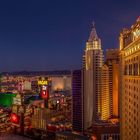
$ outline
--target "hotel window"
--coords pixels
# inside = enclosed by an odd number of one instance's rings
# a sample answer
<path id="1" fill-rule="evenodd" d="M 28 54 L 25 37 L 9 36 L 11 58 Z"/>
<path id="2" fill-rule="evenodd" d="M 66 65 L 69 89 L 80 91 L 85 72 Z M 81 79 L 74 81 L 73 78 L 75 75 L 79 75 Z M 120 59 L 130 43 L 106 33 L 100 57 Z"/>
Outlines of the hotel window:
<path id="1" fill-rule="evenodd" d="M 132 64 L 129 64 L 129 75 L 132 75 Z"/>
<path id="2" fill-rule="evenodd" d="M 134 87 L 134 92 L 136 89 L 134 85 Z"/>
<path id="3" fill-rule="evenodd" d="M 125 70 L 124 74 L 127 75 L 128 75 L 128 67 L 129 66 L 125 65 Z"/>
<path id="4" fill-rule="evenodd" d="M 133 67 L 134 71 L 134 75 L 138 75 L 138 64 L 136 63 L 134 63 Z"/>

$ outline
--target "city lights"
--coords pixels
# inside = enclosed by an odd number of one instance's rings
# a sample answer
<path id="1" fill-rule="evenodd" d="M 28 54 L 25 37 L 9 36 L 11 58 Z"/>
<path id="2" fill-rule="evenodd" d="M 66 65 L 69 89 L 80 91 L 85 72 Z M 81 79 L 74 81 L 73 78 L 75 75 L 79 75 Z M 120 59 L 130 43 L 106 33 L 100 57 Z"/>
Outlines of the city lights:
<path id="1" fill-rule="evenodd" d="M 140 1 L 135 2 L 130 0 L 126 1 L 119 0 L 115 1 L 83 0 L 72 0 L 68 1 L 64 0 L 47 1 L 29 0 L 21 1 L 3 0 L 0 4 L 0 62 L 0 140 L 94 140 L 140 140 L 140 15 Z"/>
<path id="2" fill-rule="evenodd" d="M 11 113 L 11 122 L 17 124 L 19 124 L 20 119 L 19 116 L 13 113 L 12 115 Z"/>

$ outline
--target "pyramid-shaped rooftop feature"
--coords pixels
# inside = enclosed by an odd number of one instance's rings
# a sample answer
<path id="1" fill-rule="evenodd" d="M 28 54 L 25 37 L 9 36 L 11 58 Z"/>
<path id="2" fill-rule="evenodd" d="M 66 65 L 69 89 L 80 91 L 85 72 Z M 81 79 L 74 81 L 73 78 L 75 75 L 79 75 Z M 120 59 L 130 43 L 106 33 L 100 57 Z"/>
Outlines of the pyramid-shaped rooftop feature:
<path id="1" fill-rule="evenodd" d="M 96 32 L 95 23 L 93 22 L 92 28 L 88 41 L 91 42 L 98 39 L 98 36 Z"/>

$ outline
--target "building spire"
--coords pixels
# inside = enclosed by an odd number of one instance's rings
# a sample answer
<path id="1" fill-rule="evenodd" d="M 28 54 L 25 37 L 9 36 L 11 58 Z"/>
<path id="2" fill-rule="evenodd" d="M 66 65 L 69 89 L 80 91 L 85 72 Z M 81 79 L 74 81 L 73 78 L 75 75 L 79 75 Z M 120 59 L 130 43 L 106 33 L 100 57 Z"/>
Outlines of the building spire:
<path id="1" fill-rule="evenodd" d="M 93 20 L 92 27 L 92 28 L 88 41 L 90 41 L 90 42 L 96 39 L 98 39 L 98 35 L 97 35 L 95 26 L 95 22 Z"/>

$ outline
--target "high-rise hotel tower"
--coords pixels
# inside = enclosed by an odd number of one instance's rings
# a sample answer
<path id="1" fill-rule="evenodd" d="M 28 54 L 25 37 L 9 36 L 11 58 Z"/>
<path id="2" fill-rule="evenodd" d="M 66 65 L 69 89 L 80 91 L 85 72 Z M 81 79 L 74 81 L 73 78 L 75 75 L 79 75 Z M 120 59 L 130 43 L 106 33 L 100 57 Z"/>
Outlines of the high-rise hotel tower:
<path id="1" fill-rule="evenodd" d="M 73 110 L 72 115 L 72 121 L 73 131 L 80 133 L 84 132 L 83 131 L 83 99 L 82 84 L 82 70 L 74 70 L 72 73 L 72 109 L 73 107 L 72 112 Z"/>
<path id="2" fill-rule="evenodd" d="M 101 97 L 100 95 L 101 99 L 100 98 L 101 102 L 101 111 L 100 120 L 104 120 L 105 121 L 109 119 L 110 117 L 110 105 L 109 98 L 110 100 L 109 95 L 109 67 L 105 64 L 104 64 L 101 69 L 101 76 L 100 74 L 101 80 Z"/>
<path id="3" fill-rule="evenodd" d="M 84 109 L 83 107 L 84 113 L 84 129 L 88 129 L 87 128 L 92 126 L 93 122 L 99 119 L 101 115 L 101 87 L 100 77 L 101 73 L 101 68 L 103 64 L 103 51 L 101 47 L 101 41 L 96 32 L 95 26 L 93 25 L 89 38 L 86 44 L 86 47 L 83 58 L 83 95 Z"/>
<path id="4" fill-rule="evenodd" d="M 123 30 L 120 34 L 120 87 L 121 91 L 120 96 L 121 94 L 120 102 L 121 124 L 121 140 L 140 140 L 140 18 L 138 18 L 135 24 L 130 27 L 132 28 L 128 29 L 123 29 Z"/>
<path id="5" fill-rule="evenodd" d="M 107 49 L 106 52 L 106 63 L 108 67 L 109 71 L 109 106 L 110 114 L 110 118 L 118 118 L 119 116 L 119 85 L 118 87 L 119 83 L 119 49 Z"/>

